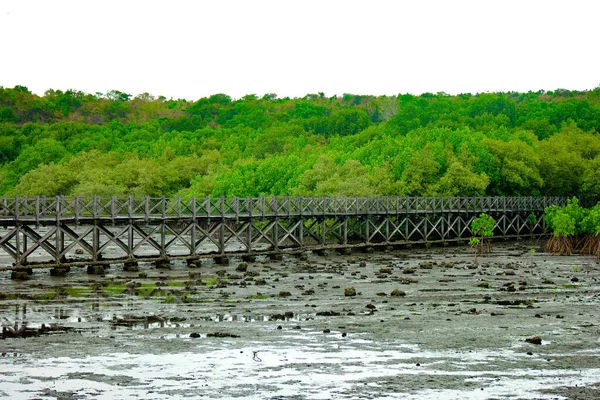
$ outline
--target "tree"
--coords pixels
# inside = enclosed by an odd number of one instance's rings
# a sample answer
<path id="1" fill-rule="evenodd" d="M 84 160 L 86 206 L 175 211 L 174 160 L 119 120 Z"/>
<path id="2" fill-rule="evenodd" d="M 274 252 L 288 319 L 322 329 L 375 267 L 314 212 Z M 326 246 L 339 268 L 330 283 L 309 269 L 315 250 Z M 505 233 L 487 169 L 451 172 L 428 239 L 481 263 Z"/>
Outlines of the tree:
<path id="1" fill-rule="evenodd" d="M 473 169 L 457 160 L 452 162 L 449 167 L 441 178 L 439 182 L 438 190 L 437 191 L 439 195 L 448 196 L 483 196 L 489 183 L 489 178 L 485 173 L 477 174 L 471 170 Z"/>
<path id="2" fill-rule="evenodd" d="M 491 244 L 489 240 L 494 235 L 493 230 L 495 226 L 496 222 L 492 217 L 484 213 L 483 212 L 480 216 L 474 219 L 471 224 L 471 229 L 473 236 L 469 243 L 475 251 L 474 265 L 477 265 L 477 260 L 478 256 L 487 253 L 491 251 Z"/>
<path id="3" fill-rule="evenodd" d="M 534 147 L 521 140 L 515 139 L 507 141 L 495 139 L 487 139 L 485 142 L 493 158 L 485 170 L 486 174 L 492 178 L 490 182 L 490 189 L 491 194 L 500 195 L 523 195 L 528 194 L 530 195 L 538 193 L 542 186 L 543 181 L 539 173 L 540 157 L 536 152 Z"/>

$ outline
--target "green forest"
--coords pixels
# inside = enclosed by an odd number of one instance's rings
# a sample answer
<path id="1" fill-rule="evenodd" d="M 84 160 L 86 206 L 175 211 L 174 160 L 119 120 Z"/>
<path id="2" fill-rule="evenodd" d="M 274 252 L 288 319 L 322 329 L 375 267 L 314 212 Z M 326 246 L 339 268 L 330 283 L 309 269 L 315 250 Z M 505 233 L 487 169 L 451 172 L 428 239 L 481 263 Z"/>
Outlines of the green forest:
<path id="1" fill-rule="evenodd" d="M 280 98 L 274 94 L 236 99 L 221 93 L 195 101 L 166 99 L 145 93 L 135 97 L 117 90 L 92 94 L 71 90 L 49 90 L 41 97 L 22 86 L 11 88 L 0 87 L 0 195 L 15 196 L 229 196 L 484 196 L 600 196 L 600 87 L 586 91 L 555 90 L 523 93 L 513 92 L 449 95 L 444 93 L 394 96 L 345 95 L 328 97 L 321 92 L 300 98 Z"/>

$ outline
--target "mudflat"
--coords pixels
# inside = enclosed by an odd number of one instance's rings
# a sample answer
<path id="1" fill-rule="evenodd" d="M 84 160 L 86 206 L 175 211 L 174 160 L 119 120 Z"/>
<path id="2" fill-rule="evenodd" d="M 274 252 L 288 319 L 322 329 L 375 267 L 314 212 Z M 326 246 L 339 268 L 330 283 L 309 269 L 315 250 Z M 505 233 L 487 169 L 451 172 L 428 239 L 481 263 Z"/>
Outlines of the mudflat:
<path id="1" fill-rule="evenodd" d="M 262 257 L 249 263 L 232 257 L 227 266 L 206 261 L 191 265 L 176 261 L 160 267 L 140 264 L 137 272 L 126 272 L 121 265 L 113 265 L 101 275 L 88 275 L 86 270 L 73 268 L 62 278 L 37 269 L 28 281 L 10 280 L 10 272 L 0 276 L 0 315 L 3 331 L 0 343 L 0 398 L 21 399 L 172 399 L 195 398 L 301 399 L 600 399 L 600 264 L 593 256 L 554 256 L 543 252 L 543 241 L 494 242 L 493 252 L 475 261 L 468 246 L 355 251 L 346 255 L 327 250 L 319 255 L 309 252 L 277 259 Z"/>

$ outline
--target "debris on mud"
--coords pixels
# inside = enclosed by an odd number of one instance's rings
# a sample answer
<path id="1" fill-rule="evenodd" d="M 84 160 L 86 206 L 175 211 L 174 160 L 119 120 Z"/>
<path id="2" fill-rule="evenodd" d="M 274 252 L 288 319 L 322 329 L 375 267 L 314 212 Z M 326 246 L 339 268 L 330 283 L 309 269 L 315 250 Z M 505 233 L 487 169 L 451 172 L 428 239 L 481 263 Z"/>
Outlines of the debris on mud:
<path id="1" fill-rule="evenodd" d="M 206 335 L 207 337 L 226 338 L 238 338 L 241 336 L 227 332 L 212 332 L 214 333 L 209 333 Z"/>

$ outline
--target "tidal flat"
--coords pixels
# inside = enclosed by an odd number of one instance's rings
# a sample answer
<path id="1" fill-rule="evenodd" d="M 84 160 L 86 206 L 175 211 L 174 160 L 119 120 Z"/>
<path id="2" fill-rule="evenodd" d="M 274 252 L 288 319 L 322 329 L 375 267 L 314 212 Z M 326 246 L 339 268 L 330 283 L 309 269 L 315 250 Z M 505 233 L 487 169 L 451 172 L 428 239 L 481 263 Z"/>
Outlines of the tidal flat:
<path id="1" fill-rule="evenodd" d="M 47 270 L 36 270 L 28 281 L 12 281 L 9 272 L 0 274 L 0 318 L 3 328 L 0 344 L 0 399 L 182 399 L 187 398 L 310 399 L 600 399 L 600 264 L 596 258 L 584 256 L 554 256 L 543 252 L 541 241 L 494 242 L 492 252 L 474 262 L 469 246 L 398 249 L 390 248 L 341 254 L 331 250 L 272 259 L 262 256 L 249 263 L 233 257 L 226 266 L 206 260 L 190 266 L 181 261 L 161 266 L 139 264 L 139 271 L 127 272 L 117 263 L 100 275 L 88 275 L 85 268 L 73 268 L 63 277 L 51 277 Z"/>

